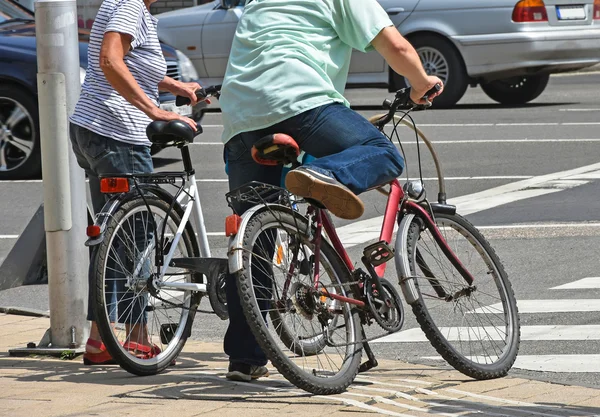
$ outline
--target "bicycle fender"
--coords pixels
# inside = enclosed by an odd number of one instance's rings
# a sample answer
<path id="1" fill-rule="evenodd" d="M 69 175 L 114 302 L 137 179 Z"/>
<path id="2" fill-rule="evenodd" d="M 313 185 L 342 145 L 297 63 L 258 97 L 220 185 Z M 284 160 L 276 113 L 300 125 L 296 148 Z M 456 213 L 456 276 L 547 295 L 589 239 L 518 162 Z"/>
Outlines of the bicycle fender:
<path id="1" fill-rule="evenodd" d="M 419 299 L 419 294 L 410 270 L 410 266 L 407 248 L 405 243 L 407 240 L 409 228 L 415 216 L 414 214 L 407 214 L 402 220 L 398 229 L 395 245 L 395 263 L 400 285 L 405 299 L 410 305 Z"/>
<path id="2" fill-rule="evenodd" d="M 266 208 L 264 205 L 259 205 L 253 207 L 245 212 L 242 216 L 242 220 L 238 232 L 235 236 L 230 237 L 228 247 L 228 259 L 229 273 L 235 273 L 239 271 L 243 268 L 243 257 L 242 255 L 244 231 L 246 228 L 249 221 L 254 214 Z"/>
<path id="3" fill-rule="evenodd" d="M 139 191 L 135 190 L 131 190 L 131 191 L 114 195 L 107 201 L 101 210 L 96 216 L 96 218 L 93 224 L 100 228 L 100 233 L 97 237 L 89 237 L 85 243 L 87 247 L 99 245 L 103 241 L 106 228 L 109 220 L 122 205 L 139 196 Z M 163 197 L 166 191 L 157 186 L 151 185 L 140 185 L 139 187 L 145 192 L 149 192 L 159 197 Z M 174 198 L 170 195 L 169 193 L 170 198 Z"/>

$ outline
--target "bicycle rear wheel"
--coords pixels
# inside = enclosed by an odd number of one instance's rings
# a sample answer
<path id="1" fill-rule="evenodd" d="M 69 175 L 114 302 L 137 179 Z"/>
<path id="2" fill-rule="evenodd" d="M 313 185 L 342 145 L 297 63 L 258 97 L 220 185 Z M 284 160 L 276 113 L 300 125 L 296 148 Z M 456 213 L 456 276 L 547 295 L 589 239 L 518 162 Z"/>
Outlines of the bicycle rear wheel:
<path id="1" fill-rule="evenodd" d="M 149 195 L 144 198 L 138 197 L 125 203 L 110 217 L 102 243 L 95 247 L 92 258 L 92 271 L 94 280 L 93 295 L 96 321 L 103 341 L 108 351 L 122 368 L 135 375 L 154 375 L 173 363 L 187 340 L 201 295 L 197 292 L 161 288 L 159 283 L 199 282 L 197 275 L 181 269 L 169 267 L 163 277 L 155 280 L 157 241 L 154 236 L 155 224 L 159 237 L 164 232 L 164 249 L 168 253 L 181 220 L 178 210 L 170 208 L 170 203 Z M 173 257 L 180 258 L 199 256 L 197 246 L 192 243 L 191 227 L 187 227 L 178 242 Z"/>
<path id="2" fill-rule="evenodd" d="M 267 210 L 259 211 L 250 219 L 243 233 L 243 268 L 237 274 L 238 291 L 248 323 L 257 341 L 267 356 L 282 375 L 299 388 L 317 394 L 333 394 L 342 392 L 351 384 L 358 372 L 362 351 L 360 322 L 357 310 L 350 304 L 330 299 L 320 291 L 324 287 L 328 292 L 350 297 L 349 272 L 332 247 L 323 240 L 320 246 L 319 259 L 319 287 L 315 290 L 314 281 L 315 265 L 314 246 L 307 234 L 308 224 L 305 218 L 298 214 L 282 208 L 271 207 Z"/>
<path id="3" fill-rule="evenodd" d="M 419 296 L 411 306 L 420 326 L 435 349 L 453 367 L 464 374 L 477 379 L 490 379 L 505 376 L 515 361 L 520 343 L 519 317 L 515 297 L 506 273 L 499 259 L 487 241 L 473 225 L 459 215 L 437 214 L 435 220 L 440 231 L 450 248 L 475 279 L 471 287 L 446 257 L 432 235 L 417 215 L 409 224 L 405 248 L 410 270 L 410 278 L 414 283 Z"/>

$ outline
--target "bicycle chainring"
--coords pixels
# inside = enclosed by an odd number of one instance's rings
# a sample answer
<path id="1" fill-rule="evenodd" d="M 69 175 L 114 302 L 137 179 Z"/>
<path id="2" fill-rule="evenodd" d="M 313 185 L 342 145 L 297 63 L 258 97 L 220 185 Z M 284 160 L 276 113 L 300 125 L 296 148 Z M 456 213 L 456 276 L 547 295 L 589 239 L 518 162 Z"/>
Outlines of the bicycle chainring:
<path id="1" fill-rule="evenodd" d="M 398 332 L 402 327 L 404 322 L 404 311 L 401 298 L 392 284 L 384 278 L 380 278 L 380 283 L 383 290 L 383 294 L 378 291 L 376 285 L 371 278 L 365 283 L 366 289 L 367 302 L 371 315 L 381 328 L 390 333 Z"/>

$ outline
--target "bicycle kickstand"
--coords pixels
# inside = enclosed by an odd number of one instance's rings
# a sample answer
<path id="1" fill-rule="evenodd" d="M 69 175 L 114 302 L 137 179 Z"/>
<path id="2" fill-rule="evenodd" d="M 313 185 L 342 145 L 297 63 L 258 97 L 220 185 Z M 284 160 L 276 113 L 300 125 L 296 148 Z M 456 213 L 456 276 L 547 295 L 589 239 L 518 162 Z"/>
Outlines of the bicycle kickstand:
<path id="1" fill-rule="evenodd" d="M 365 372 L 379 365 L 378 364 L 378 363 L 368 343 L 369 342 L 364 341 L 363 343 L 363 347 L 366 354 L 367 354 L 368 360 L 360 365 L 359 369 L 359 373 Z M 363 339 L 367 339 L 363 329 L 362 334 Z"/>

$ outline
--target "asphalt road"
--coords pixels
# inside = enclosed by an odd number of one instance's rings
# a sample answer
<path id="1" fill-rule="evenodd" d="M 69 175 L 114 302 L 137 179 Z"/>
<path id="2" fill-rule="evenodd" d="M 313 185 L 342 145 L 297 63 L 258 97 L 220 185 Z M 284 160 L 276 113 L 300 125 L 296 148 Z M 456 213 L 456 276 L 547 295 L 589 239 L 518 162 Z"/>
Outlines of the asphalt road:
<path id="1" fill-rule="evenodd" d="M 434 143 L 442 161 L 448 197 L 458 203 L 459 211 L 482 230 L 504 263 L 519 302 L 523 335 L 519 357 L 512 373 L 556 382 L 600 386 L 600 281 L 598 249 L 600 240 L 600 175 L 599 129 L 600 125 L 599 73 L 552 77 L 547 91 L 533 103 L 517 108 L 497 105 L 485 96 L 480 89 L 471 89 L 453 110 L 433 110 L 413 114 L 416 123 Z M 223 232 L 224 217 L 229 213 L 223 196 L 227 189 L 220 140 L 222 129 L 220 112 L 206 114 L 203 124 L 205 132 L 190 149 L 197 172 L 202 202 L 213 255 L 223 256 L 226 242 Z M 0 182 L 0 262 L 5 257 L 42 200 L 42 182 Z M 0 292 L 0 306 L 16 306 L 48 310 L 47 285 L 37 285 Z M 425 343 L 378 343 L 373 346 L 379 357 L 440 364 L 444 363 L 422 359 L 436 353 Z M 367 117 L 381 112 L 380 104 L 389 94 L 383 89 L 353 89 L 345 92 L 353 106 Z M 347 231 L 364 231 L 366 220 L 382 215 L 384 200 L 376 191 L 363 195 L 366 207 L 365 215 L 357 222 L 337 221 Z M 193 337 L 202 340 L 221 340 L 227 324 L 210 315 L 199 315 L 196 320 Z M 402 129 L 402 139 L 410 177 L 418 175 L 417 146 L 408 129 Z M 422 165 L 429 196 L 436 196 L 435 169 L 421 144 Z M 177 150 L 167 149 L 155 157 L 156 169 L 178 169 L 179 163 Z M 488 194 L 471 205 L 465 203 L 466 197 L 487 190 Z M 360 261 L 360 245 L 350 249 L 351 258 Z M 417 327 L 408 310 L 405 329 Z M 386 275 L 391 281 L 396 274 L 391 264 Z"/>

